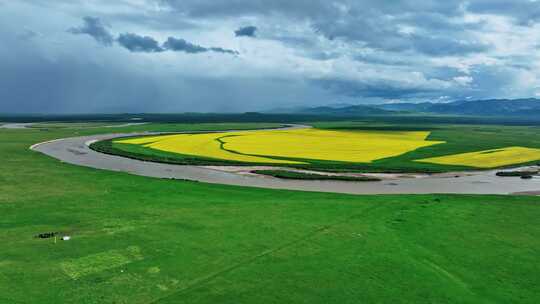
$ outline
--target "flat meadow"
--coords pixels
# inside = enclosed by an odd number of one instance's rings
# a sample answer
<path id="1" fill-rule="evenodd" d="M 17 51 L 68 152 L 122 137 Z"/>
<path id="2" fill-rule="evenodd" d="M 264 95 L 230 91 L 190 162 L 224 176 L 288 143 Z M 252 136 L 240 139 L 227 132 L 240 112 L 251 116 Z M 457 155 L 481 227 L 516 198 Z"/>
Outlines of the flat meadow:
<path id="1" fill-rule="evenodd" d="M 349 303 L 539 303 L 540 261 L 540 198 L 520 196 L 466 195 L 395 195 L 361 196 L 247 188 L 143 177 L 69 165 L 28 149 L 30 145 L 52 139 L 112 132 L 110 128 L 78 128 L 0 130 L 0 215 L 0 303 Z M 455 147 L 440 151 L 441 144 L 423 147 L 443 154 L 471 150 L 487 150 L 491 146 L 509 146 L 538 145 L 538 129 L 533 127 L 480 126 L 447 126 L 431 131 L 430 140 L 447 141 Z M 266 127 L 270 124 L 150 124 L 115 129 L 114 132 L 177 130 L 217 130 Z M 55 232 L 72 237 L 69 241 L 35 238 L 39 233 Z M 359 128 L 361 123 L 347 123 L 349 129 Z M 453 141 L 451 134 L 464 134 Z"/>

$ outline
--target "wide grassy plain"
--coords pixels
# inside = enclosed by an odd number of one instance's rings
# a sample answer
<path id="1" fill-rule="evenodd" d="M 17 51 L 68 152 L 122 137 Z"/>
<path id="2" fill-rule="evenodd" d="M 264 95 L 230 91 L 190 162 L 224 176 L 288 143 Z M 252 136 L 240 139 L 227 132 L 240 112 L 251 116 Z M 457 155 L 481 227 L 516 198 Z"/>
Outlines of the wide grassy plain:
<path id="1" fill-rule="evenodd" d="M 385 132 L 396 131 L 414 133 L 430 133 L 425 142 L 420 147 L 409 152 L 405 149 L 392 157 L 377 159 L 371 162 L 352 162 L 325 160 L 318 160 L 295 157 L 278 157 L 265 155 L 261 149 L 246 155 L 261 155 L 266 157 L 258 159 L 276 159 L 278 163 L 259 163 L 261 164 L 280 165 L 279 160 L 302 162 L 306 164 L 287 163 L 286 165 L 301 168 L 336 171 L 408 172 L 442 172 L 486 168 L 487 161 L 480 162 L 477 167 L 469 165 L 435 163 L 418 161 L 443 156 L 450 156 L 463 153 L 475 152 L 512 147 L 540 148 L 540 126 L 466 125 L 444 124 L 397 124 L 369 122 L 322 122 L 310 123 L 316 128 L 322 130 L 347 132 L 352 131 L 369 133 L 378 131 L 384 137 Z M 239 154 L 238 149 L 234 150 L 225 149 L 216 142 L 214 151 L 208 151 L 206 157 L 189 154 L 175 153 L 152 148 L 141 145 L 121 143 L 127 141 L 117 140 L 111 140 L 95 143 L 92 147 L 99 151 L 145 160 L 170 163 L 204 165 L 237 165 L 243 163 L 239 161 L 227 160 L 227 154 L 234 156 L 239 160 L 246 156 L 250 164 L 257 164 L 247 156 L 243 154 Z M 533 150 L 535 155 L 539 155 L 537 160 L 533 157 L 522 160 L 518 157 L 503 161 L 504 166 L 494 163 L 493 168 L 532 164 L 536 164 L 540 159 L 540 155 L 537 150 Z M 360 143 L 358 147 L 376 145 L 376 138 L 365 137 L 364 139 L 350 140 L 350 147 L 355 142 Z M 329 147 L 340 146 L 331 142 L 327 143 L 321 138 L 319 143 L 322 147 L 313 151 L 325 151 Z M 185 138 L 178 143 L 189 147 L 189 136 L 181 135 Z M 294 145 L 280 152 L 294 155 Z M 280 143 L 278 139 L 271 148 L 280 148 Z M 379 152 L 386 153 L 391 147 L 384 147 Z M 211 158 L 212 153 L 223 158 Z M 331 153 L 321 153 L 324 157 L 328 157 Z M 243 137 L 236 136 L 230 140 Z M 424 144 L 430 142 L 439 144 Z M 256 135 L 250 137 L 257 139 Z"/>
<path id="2" fill-rule="evenodd" d="M 0 303 L 476 303 L 540 303 L 540 197 L 448 195 L 359 196 L 256 189 L 147 178 L 68 165 L 29 150 L 31 144 L 51 139 L 79 135 L 137 130 L 198 130 L 239 128 L 239 125 L 184 125 L 178 124 L 108 129 L 0 130 L 0 285 Z M 57 231 L 73 236 L 71 240 L 54 243 L 53 239 L 35 239 L 36 234 Z M 534 129 L 522 128 L 500 134 L 500 144 L 521 132 L 531 135 Z M 490 136 L 485 128 L 498 132 L 498 127 L 479 127 Z M 462 140 L 471 147 L 483 145 Z"/>

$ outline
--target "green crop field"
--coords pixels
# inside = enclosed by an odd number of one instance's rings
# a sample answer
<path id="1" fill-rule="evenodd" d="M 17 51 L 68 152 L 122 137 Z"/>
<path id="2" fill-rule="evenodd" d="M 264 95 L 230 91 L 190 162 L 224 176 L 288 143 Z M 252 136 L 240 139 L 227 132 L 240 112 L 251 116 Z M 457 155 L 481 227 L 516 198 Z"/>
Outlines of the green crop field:
<path id="1" fill-rule="evenodd" d="M 271 124 L 153 124 L 119 128 L 72 128 L 0 130 L 0 303 L 320 303 L 540 303 L 540 197 L 451 195 L 400 195 L 360 196 L 258 189 L 149 178 L 68 165 L 28 149 L 31 144 L 57 138 L 90 134 L 147 130 L 161 131 L 210 130 L 267 127 Z M 454 138 L 447 150 L 413 152 L 418 154 L 455 152 L 518 143 L 539 146 L 538 128 L 528 127 L 470 126 L 446 127 L 432 131 L 434 139 Z M 72 236 L 70 241 L 33 238 L 39 233 L 58 232 Z M 344 127 L 337 123 L 320 123 L 326 128 Z M 407 154 L 399 160 L 405 165 L 412 156 Z"/>
<path id="2" fill-rule="evenodd" d="M 294 167 L 301 168 L 334 171 L 356 171 L 389 172 L 444 172 L 460 170 L 473 170 L 479 168 L 456 165 L 447 165 L 418 162 L 416 160 L 433 157 L 517 146 L 532 148 L 540 148 L 540 126 L 534 126 L 465 125 L 434 124 L 390 124 L 369 122 L 322 122 L 310 123 L 316 128 L 327 130 L 355 130 L 359 131 L 372 130 L 397 131 L 431 131 L 427 139 L 431 141 L 444 141 L 445 143 L 421 148 L 398 156 L 376 160 L 370 163 L 352 163 L 303 159 L 293 159 L 310 163 L 307 165 L 288 165 Z M 117 143 L 112 140 L 107 140 L 93 144 L 92 148 L 105 153 L 114 154 L 144 160 L 168 163 L 203 165 L 241 165 L 246 163 L 234 161 L 207 158 L 194 155 L 185 155 L 148 148 L 141 145 L 137 145 Z M 523 163 L 518 161 L 510 166 L 536 164 L 540 159 Z M 281 164 L 263 164 L 279 166 Z"/>

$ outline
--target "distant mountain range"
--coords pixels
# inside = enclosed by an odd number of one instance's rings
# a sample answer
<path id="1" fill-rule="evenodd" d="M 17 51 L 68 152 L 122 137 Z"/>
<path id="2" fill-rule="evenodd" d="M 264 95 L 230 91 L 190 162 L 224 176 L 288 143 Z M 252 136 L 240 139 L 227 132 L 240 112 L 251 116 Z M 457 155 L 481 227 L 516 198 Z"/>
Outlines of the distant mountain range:
<path id="1" fill-rule="evenodd" d="M 435 103 L 431 102 L 415 103 L 400 103 L 369 105 L 342 105 L 326 106 L 303 108 L 279 109 L 271 111 L 273 113 L 286 113 L 307 114 L 322 115 L 345 116 L 377 115 L 400 114 L 410 113 L 425 114 L 465 115 L 478 116 L 540 116 L 540 99 L 531 98 L 527 99 L 497 99 L 483 100 L 457 101 L 446 103 Z"/>
<path id="2" fill-rule="evenodd" d="M 301 109 L 298 113 L 307 114 L 314 114 L 321 115 L 319 114 L 340 115 L 376 115 L 391 114 L 395 112 L 393 111 L 371 106 L 357 105 L 351 105 L 349 106 L 336 107 L 330 106 L 325 106 Z"/>

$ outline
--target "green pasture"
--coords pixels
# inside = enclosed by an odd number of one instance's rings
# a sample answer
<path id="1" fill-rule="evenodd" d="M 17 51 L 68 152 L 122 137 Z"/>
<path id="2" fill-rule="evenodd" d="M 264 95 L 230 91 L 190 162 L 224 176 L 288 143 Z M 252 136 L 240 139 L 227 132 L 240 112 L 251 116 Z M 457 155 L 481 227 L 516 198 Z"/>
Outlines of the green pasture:
<path id="1" fill-rule="evenodd" d="M 451 195 L 400 195 L 360 196 L 258 189 L 149 178 L 68 165 L 28 149 L 31 144 L 57 138 L 98 133 L 111 133 L 111 128 L 69 128 L 45 129 L 0 130 L 0 303 L 293 303 L 540 303 L 540 197 Z M 177 124 L 120 128 L 122 132 L 134 130 L 208 130 L 240 128 L 244 125 Z M 37 233 L 57 232 L 73 237 L 68 241 L 34 238 Z M 522 132 L 525 139 L 528 128 L 505 130 L 498 145 Z M 432 136 L 445 136 L 446 130 Z M 482 144 L 473 142 L 466 149 Z"/>

